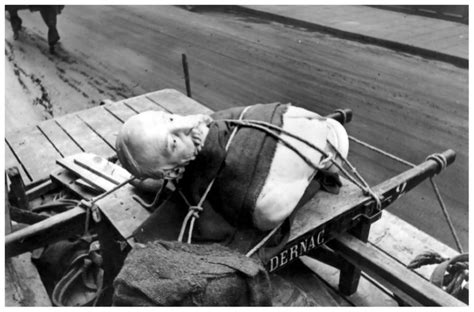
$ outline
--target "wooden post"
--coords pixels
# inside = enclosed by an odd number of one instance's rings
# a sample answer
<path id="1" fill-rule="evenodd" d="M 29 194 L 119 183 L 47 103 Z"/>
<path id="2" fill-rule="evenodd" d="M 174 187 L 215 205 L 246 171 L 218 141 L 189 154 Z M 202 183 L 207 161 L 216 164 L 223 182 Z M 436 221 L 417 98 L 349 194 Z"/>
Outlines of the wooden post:
<path id="1" fill-rule="evenodd" d="M 182 61 L 185 78 L 186 89 L 187 95 L 188 97 L 192 98 L 191 91 L 189 74 L 188 67 L 187 59 L 186 54 L 182 54 Z"/>
<path id="2" fill-rule="evenodd" d="M 10 187 L 13 204 L 22 209 L 29 209 L 28 197 L 27 197 L 24 183 L 20 173 L 17 167 L 12 167 L 7 169 L 7 174 L 10 181 Z"/>
<path id="3" fill-rule="evenodd" d="M 341 259 L 342 266 L 341 264 L 339 283 L 339 290 L 345 295 L 351 295 L 357 291 L 358 286 L 361 274 L 361 270 L 347 260 Z M 370 230 L 371 223 L 362 219 L 354 228 L 350 230 L 350 233 L 361 241 L 367 243 Z"/>
<path id="4" fill-rule="evenodd" d="M 5 207 L 4 205 L 5 213 L 5 236 L 10 233 L 11 233 L 12 229 L 10 215 L 10 208 L 8 198 L 8 189 L 7 176 L 5 173 Z"/>

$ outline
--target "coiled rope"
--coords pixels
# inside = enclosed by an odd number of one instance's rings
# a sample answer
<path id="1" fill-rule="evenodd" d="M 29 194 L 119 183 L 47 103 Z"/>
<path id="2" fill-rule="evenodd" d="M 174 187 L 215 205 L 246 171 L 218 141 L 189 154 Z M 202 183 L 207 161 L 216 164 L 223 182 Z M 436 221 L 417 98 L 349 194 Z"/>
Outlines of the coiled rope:
<path id="1" fill-rule="evenodd" d="M 443 289 L 450 294 L 462 300 L 461 293 L 469 279 L 469 259 L 468 254 L 460 254 L 450 259 L 446 258 L 435 252 L 431 251 L 427 251 L 419 255 L 406 266 L 410 269 L 416 269 L 426 265 L 437 264 L 431 275 L 430 280 L 433 284 Z"/>
<path id="2" fill-rule="evenodd" d="M 430 181 L 445 218 L 456 244 L 457 248 L 460 253 L 464 252 L 461 244 L 450 216 L 446 206 L 443 200 L 438 187 L 433 177 L 430 177 Z M 349 139 L 369 149 L 385 156 L 398 162 L 406 165 L 410 167 L 415 167 L 414 164 L 407 161 L 392 154 L 382 150 L 374 146 L 362 141 L 355 138 L 356 137 L 349 136 Z M 441 168 L 442 172 L 447 166 L 447 161 L 445 157 L 441 154 L 432 154 L 427 157 L 426 160 L 433 160 L 437 162 Z"/>

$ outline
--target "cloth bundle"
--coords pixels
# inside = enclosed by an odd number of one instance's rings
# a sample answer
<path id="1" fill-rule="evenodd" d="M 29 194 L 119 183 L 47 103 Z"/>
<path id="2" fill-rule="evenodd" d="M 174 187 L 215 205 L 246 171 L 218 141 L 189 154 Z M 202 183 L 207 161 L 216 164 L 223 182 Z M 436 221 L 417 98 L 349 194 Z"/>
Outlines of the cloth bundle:
<path id="1" fill-rule="evenodd" d="M 231 306 L 238 305 L 242 306 L 256 305 L 260 306 L 271 305 L 271 289 L 268 275 L 259 261 L 245 256 L 218 244 L 203 245 L 185 244 L 177 242 L 156 241 L 145 245 L 138 244 L 129 254 L 121 271 L 114 282 L 115 291 L 113 300 L 113 304 L 117 306 Z"/>

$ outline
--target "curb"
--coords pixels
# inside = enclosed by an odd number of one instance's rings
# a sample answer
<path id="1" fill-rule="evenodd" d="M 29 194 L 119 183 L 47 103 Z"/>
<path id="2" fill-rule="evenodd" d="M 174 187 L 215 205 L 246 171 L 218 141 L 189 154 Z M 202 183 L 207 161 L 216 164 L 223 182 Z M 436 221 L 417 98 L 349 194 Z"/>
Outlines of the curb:
<path id="1" fill-rule="evenodd" d="M 447 54 L 402 43 L 346 31 L 335 28 L 301 20 L 277 14 L 258 10 L 242 6 L 235 5 L 231 7 L 237 11 L 273 20 L 281 23 L 285 23 L 300 27 L 303 27 L 311 30 L 328 33 L 337 37 L 376 45 L 391 49 L 396 51 L 408 53 L 426 58 L 449 63 L 461 68 L 468 69 L 469 65 L 468 59 Z"/>

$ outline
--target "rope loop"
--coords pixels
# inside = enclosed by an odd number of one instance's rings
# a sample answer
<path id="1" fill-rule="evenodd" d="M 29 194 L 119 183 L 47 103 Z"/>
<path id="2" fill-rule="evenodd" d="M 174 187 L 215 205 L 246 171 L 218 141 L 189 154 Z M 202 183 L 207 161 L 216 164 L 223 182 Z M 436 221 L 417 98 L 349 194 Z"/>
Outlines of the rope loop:
<path id="1" fill-rule="evenodd" d="M 321 168 L 325 168 L 329 162 L 330 164 L 331 162 L 331 166 L 335 161 L 335 155 L 331 153 L 328 153 L 327 157 L 321 159 L 319 163 L 319 165 Z"/>
<path id="2" fill-rule="evenodd" d="M 440 167 L 439 173 L 440 172 L 444 170 L 445 170 L 448 164 L 447 165 L 447 160 L 444 155 L 438 153 L 432 154 L 427 157 L 426 160 L 432 160 L 436 162 L 437 162 Z"/>

